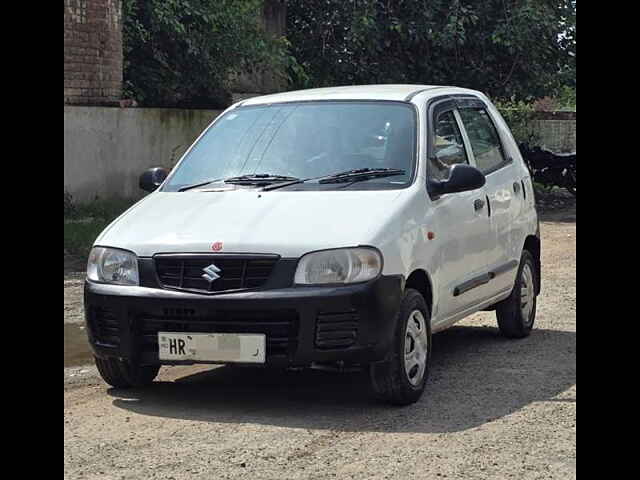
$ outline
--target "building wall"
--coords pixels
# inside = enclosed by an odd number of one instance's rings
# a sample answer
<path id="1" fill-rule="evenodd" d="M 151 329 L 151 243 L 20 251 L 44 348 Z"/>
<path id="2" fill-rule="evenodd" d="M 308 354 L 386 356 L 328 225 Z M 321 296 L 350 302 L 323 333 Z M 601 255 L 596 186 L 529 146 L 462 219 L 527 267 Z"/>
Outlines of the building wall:
<path id="1" fill-rule="evenodd" d="M 540 137 L 540 146 L 549 150 L 556 152 L 576 152 L 576 120 L 564 120 L 547 119 L 534 121 L 535 130 Z"/>
<path id="2" fill-rule="evenodd" d="M 76 202 L 88 202 L 96 197 L 105 198 L 115 197 L 138 198 L 144 193 L 138 187 L 139 175 L 148 168 L 155 166 L 171 167 L 204 129 L 220 112 L 216 110 L 195 110 L 92 107 L 64 106 L 64 186 Z"/>
<path id="3" fill-rule="evenodd" d="M 204 129 L 221 112 L 216 110 L 198 110 L 64 106 L 64 187 L 73 195 L 74 201 L 83 202 L 91 201 L 97 196 L 101 198 L 119 197 L 138 198 L 144 193 L 138 187 L 139 175 L 148 168 L 155 166 L 171 167 Z M 575 119 L 551 119 L 534 120 L 541 139 L 540 144 L 554 151 L 576 151 Z"/>
<path id="4" fill-rule="evenodd" d="M 122 45 L 122 9 L 121 0 L 64 0 L 64 105 L 114 105 L 121 99 L 123 62 Z"/>

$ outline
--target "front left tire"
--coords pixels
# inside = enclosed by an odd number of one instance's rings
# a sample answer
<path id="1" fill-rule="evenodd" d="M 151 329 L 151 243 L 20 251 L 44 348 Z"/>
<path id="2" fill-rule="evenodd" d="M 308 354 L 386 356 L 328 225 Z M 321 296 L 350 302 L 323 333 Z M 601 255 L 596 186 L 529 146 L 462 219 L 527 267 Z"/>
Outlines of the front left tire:
<path id="1" fill-rule="evenodd" d="M 372 388 L 379 399 L 393 405 L 403 406 L 417 402 L 423 393 L 428 379 L 431 353 L 431 321 L 430 310 L 423 297 L 419 292 L 413 289 L 407 289 L 402 301 L 396 320 L 396 330 L 393 341 L 393 346 L 386 360 L 370 365 L 370 375 Z"/>
<path id="2" fill-rule="evenodd" d="M 103 358 L 94 357 L 95 364 L 102 379 L 108 384 L 116 388 L 126 388 L 147 386 L 151 384 L 159 372 L 160 366 L 143 366 L 113 358 L 101 359 Z"/>

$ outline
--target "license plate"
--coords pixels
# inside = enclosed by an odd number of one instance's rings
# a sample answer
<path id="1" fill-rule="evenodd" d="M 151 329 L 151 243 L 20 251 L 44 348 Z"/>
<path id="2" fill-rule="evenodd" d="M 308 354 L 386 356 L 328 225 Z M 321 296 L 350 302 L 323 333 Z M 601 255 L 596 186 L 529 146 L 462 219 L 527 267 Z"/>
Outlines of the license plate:
<path id="1" fill-rule="evenodd" d="M 265 363 L 266 341 L 266 334 L 203 333 L 184 333 L 158 332 L 159 359 L 169 361 L 191 361 L 241 363 Z"/>

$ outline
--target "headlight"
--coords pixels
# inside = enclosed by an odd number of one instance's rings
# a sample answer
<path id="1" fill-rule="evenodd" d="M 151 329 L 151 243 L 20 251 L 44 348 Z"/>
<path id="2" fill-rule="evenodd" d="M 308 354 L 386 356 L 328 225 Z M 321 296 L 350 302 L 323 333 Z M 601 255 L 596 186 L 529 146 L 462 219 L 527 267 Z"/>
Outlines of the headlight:
<path id="1" fill-rule="evenodd" d="M 382 258 L 380 253 L 372 248 L 345 248 L 311 253 L 303 256 L 298 265 L 295 277 L 295 284 L 332 284 L 365 282 L 378 276 L 382 269 Z"/>
<path id="2" fill-rule="evenodd" d="M 87 269 L 87 276 L 89 280 L 106 283 L 124 285 L 139 285 L 139 279 L 137 258 L 134 253 L 123 250 L 100 247 L 94 247 L 91 252 L 89 257 Z"/>

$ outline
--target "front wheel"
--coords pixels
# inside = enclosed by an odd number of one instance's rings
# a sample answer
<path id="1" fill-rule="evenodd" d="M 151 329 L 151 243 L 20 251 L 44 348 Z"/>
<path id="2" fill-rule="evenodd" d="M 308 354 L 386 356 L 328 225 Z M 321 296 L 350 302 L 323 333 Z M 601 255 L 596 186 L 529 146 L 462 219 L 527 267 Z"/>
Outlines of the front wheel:
<path id="1" fill-rule="evenodd" d="M 536 311 L 536 270 L 533 257 L 529 251 L 523 251 L 514 287 L 509 297 L 498 304 L 496 310 L 496 314 L 499 328 L 502 334 L 509 338 L 522 338 L 528 336 L 532 330 L 535 319 Z"/>
<path id="2" fill-rule="evenodd" d="M 374 391 L 378 398 L 394 405 L 408 405 L 418 401 L 424 390 L 428 378 L 431 349 L 431 336 L 430 311 L 423 297 L 417 290 L 407 289 L 398 312 L 392 350 L 385 361 L 375 363 L 370 366 L 371 383 Z"/>
<path id="3" fill-rule="evenodd" d="M 131 363 L 113 358 L 103 359 L 94 356 L 96 366 L 100 375 L 105 382 L 115 388 L 122 388 L 141 387 L 151 384 L 159 372 L 160 366 L 145 366 L 135 365 Z"/>

